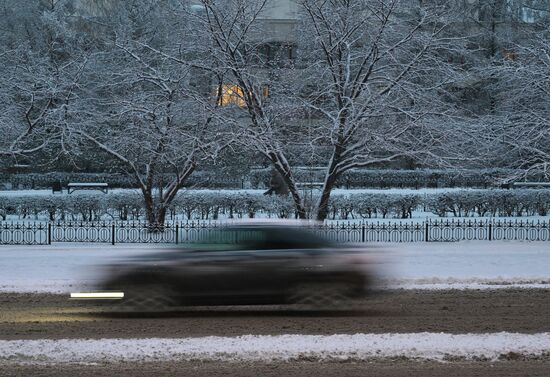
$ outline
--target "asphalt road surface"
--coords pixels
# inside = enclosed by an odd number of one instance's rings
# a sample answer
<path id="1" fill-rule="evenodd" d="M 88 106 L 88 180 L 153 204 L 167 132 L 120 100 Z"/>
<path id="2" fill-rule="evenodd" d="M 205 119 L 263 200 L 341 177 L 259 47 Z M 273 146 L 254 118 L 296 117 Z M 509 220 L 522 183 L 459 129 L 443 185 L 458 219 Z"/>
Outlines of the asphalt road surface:
<path id="1" fill-rule="evenodd" d="M 550 290 L 499 289 L 489 290 L 410 291 L 406 290 L 389 291 L 366 300 L 361 312 L 335 313 L 289 311 L 282 307 L 242 308 L 198 308 L 166 313 L 134 313 L 130 314 L 111 312 L 108 307 L 91 306 L 79 301 L 70 301 L 66 295 L 9 293 L 0 293 L 0 340 L 84 338 L 178 338 L 214 335 L 218 336 L 300 334 L 409 333 L 421 332 L 472 333 L 516 332 L 529 334 L 533 333 L 550 332 Z M 306 375 L 327 376 L 383 375 L 392 376 L 550 376 L 550 361 L 545 358 L 538 360 L 524 360 L 520 358 L 495 362 L 481 361 L 460 361 L 447 363 L 394 360 L 338 363 L 332 362 L 215 362 L 110 363 L 89 365 L 0 365 L 0 376 L 32 375 L 47 376 L 96 376 L 119 375 L 146 376 L 151 375 L 170 376 L 179 375 L 218 376 L 232 374 L 246 376 Z"/>

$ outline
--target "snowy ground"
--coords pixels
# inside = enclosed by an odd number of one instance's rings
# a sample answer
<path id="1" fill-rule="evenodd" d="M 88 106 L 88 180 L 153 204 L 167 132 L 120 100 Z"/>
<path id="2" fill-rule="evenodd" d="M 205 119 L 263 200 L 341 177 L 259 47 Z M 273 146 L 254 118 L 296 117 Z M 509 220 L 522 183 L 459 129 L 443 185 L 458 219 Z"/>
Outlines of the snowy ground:
<path id="1" fill-rule="evenodd" d="M 380 277 L 384 285 L 392 288 L 449 289 L 471 289 L 520 287 L 527 288 L 550 288 L 550 244 L 545 242 L 483 241 L 465 241 L 458 243 L 411 243 L 367 245 L 367 251 L 376 263 L 373 268 Z M 115 262 L 131 255 L 143 253 L 150 253 L 153 248 L 161 252 L 171 246 L 154 246 L 143 244 L 122 245 L 57 243 L 50 246 L 0 246 L 0 290 L 22 292 L 68 292 L 91 285 L 101 277 L 97 265 Z"/>
<path id="2" fill-rule="evenodd" d="M 453 359 L 476 359 L 499 360 L 512 354 L 526 358 L 548 356 L 550 352 L 550 333 L 524 334 L 502 332 L 483 334 L 450 334 L 438 333 L 327 335 L 288 335 L 268 336 L 248 335 L 236 337 L 207 337 L 175 339 L 158 338 L 132 339 L 70 339 L 50 340 L 46 339 L 34 340 L 0 340 L 0 362 L 85 363 L 107 362 L 181 360 L 264 361 L 312 360 L 349 361 L 389 358 L 405 358 L 443 361 Z"/>

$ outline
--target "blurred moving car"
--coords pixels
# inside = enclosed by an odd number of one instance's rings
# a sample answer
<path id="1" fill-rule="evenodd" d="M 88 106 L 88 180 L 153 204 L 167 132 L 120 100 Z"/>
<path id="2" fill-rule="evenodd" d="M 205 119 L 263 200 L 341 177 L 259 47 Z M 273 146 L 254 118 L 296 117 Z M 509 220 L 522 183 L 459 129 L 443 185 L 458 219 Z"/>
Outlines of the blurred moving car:
<path id="1" fill-rule="evenodd" d="M 340 308 L 353 299 L 363 297 L 366 293 L 371 276 L 368 271 L 369 261 L 362 248 L 336 244 L 314 234 L 310 229 L 287 222 L 276 223 L 252 222 L 226 226 L 210 231 L 208 236 L 199 243 L 179 249 L 163 250 L 150 254 L 140 256 L 111 267 L 109 277 L 99 288 L 104 291 L 114 291 L 123 292 L 124 296 L 121 302 L 124 306 L 147 310 L 188 305 L 224 305 L 301 304 L 316 308 Z"/>

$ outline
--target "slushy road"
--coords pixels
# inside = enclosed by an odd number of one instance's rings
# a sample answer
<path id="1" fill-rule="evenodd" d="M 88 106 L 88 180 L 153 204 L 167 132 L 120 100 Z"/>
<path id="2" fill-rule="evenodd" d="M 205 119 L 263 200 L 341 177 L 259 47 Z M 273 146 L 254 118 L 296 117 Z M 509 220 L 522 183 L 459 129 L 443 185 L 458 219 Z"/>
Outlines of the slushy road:
<path id="1" fill-rule="evenodd" d="M 15 341 L 72 339 L 85 342 L 96 339 L 188 339 L 211 336 L 234 337 L 245 335 L 272 335 L 393 334 L 420 334 L 431 333 L 487 335 L 494 334 L 548 334 L 550 330 L 550 289 L 483 289 L 479 290 L 401 290 L 387 291 L 364 301 L 365 311 L 360 313 L 318 313 L 287 311 L 280 307 L 230 308 L 200 308 L 167 313 L 133 314 L 113 313 L 106 307 L 90 306 L 81 302 L 69 301 L 67 295 L 16 293 L 0 293 L 0 341 Z M 191 361 L 179 360 L 117 362 L 112 360 L 89 363 L 29 363 L 0 362 L 0 376 L 28 375 L 43 376 L 107 376 L 111 375 L 134 376 L 172 376 L 185 369 L 189 375 L 206 376 L 239 375 L 248 376 L 309 375 L 342 377 L 360 375 L 406 376 L 414 375 L 454 377 L 467 375 L 492 376 L 547 376 L 550 369 L 550 356 L 544 354 L 533 358 L 512 352 L 504 354 L 497 360 L 448 360 L 444 363 L 427 360 L 387 359 L 345 362 L 311 360 L 275 361 L 241 361 L 228 362 L 212 360 Z"/>

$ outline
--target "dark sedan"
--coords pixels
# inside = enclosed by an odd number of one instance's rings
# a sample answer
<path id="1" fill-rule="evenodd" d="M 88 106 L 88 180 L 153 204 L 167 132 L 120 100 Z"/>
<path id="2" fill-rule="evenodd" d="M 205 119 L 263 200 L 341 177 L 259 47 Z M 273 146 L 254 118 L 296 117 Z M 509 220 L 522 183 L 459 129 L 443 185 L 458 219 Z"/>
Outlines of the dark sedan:
<path id="1" fill-rule="evenodd" d="M 349 246 L 342 246 L 328 241 L 314 234 L 309 228 L 281 223 L 248 223 L 222 227 L 211 232 L 200 243 L 174 250 L 161 250 L 154 253 L 137 257 L 111 267 L 108 280 L 99 287 L 103 292 L 121 292 L 120 304 L 126 307 L 146 310 L 191 305 L 225 305 L 298 304 L 319 308 L 339 308 L 351 300 L 364 296 L 370 280 L 369 261 L 362 249 Z"/>

